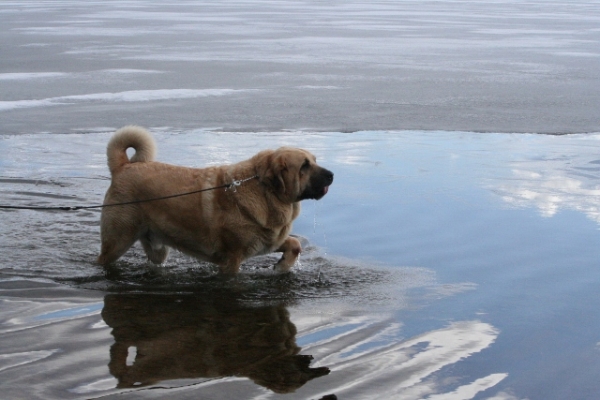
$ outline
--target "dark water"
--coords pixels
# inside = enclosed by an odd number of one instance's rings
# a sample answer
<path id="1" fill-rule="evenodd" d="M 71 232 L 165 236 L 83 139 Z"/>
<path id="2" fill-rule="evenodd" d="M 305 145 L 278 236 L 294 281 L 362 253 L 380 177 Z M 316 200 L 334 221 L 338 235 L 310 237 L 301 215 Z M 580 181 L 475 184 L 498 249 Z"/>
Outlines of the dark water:
<path id="1" fill-rule="evenodd" d="M 202 131 L 156 132 L 160 161 L 196 166 L 240 160 L 263 148 L 289 144 L 309 148 L 337 177 L 328 195 L 319 202 L 306 202 L 293 231 L 303 238 L 305 250 L 293 275 L 279 276 L 262 267 L 275 263 L 275 255 L 249 260 L 236 281 L 219 280 L 212 267 L 174 253 L 164 267 L 148 267 L 140 249 L 132 249 L 116 267 L 106 272 L 93 263 L 99 247 L 98 211 L 61 212 L 2 211 L 2 361 L 2 386 L 18 399 L 24 392 L 40 398 L 89 398 L 127 392 L 134 398 L 161 396 L 228 398 L 239 393 L 244 398 L 271 397 L 290 390 L 292 398 L 317 398 L 334 392 L 341 398 L 371 398 L 375 392 L 398 398 L 550 399 L 593 398 L 599 389 L 600 347 L 597 288 L 600 280 L 597 262 L 600 251 L 597 135 L 554 136 L 439 132 L 277 133 L 229 133 Z M 1 203 L 29 205 L 86 205 L 99 203 L 108 184 L 103 152 L 109 132 L 75 135 L 46 135 L 4 136 L 0 142 L 3 154 Z"/>

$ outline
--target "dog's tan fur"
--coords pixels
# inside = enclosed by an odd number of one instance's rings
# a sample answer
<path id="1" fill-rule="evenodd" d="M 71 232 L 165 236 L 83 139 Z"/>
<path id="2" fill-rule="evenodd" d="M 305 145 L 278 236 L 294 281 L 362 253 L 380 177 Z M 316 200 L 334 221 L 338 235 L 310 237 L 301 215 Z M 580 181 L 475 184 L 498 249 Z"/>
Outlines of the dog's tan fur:
<path id="1" fill-rule="evenodd" d="M 333 173 L 317 165 L 314 155 L 305 150 L 287 147 L 262 151 L 249 159 L 235 164 L 198 169 L 176 166 L 153 161 L 155 150 L 154 140 L 145 129 L 135 126 L 127 126 L 117 131 L 108 143 L 107 154 L 112 180 L 104 201 L 104 205 L 151 199 L 226 185 L 236 180 L 256 177 L 245 182 L 234 191 L 222 188 L 173 198 L 102 208 L 101 231 L 102 247 L 98 262 L 103 265 L 111 264 L 124 254 L 136 241 L 140 241 L 150 261 L 160 264 L 165 260 L 170 246 L 204 261 L 216 263 L 224 274 L 237 274 L 242 261 L 250 257 L 275 251 L 284 252 L 275 268 L 287 272 L 295 263 L 301 250 L 299 240 L 289 236 L 293 221 L 300 212 L 300 200 L 307 198 L 321 198 L 333 180 Z M 130 160 L 126 151 L 131 146 L 137 151 Z"/>

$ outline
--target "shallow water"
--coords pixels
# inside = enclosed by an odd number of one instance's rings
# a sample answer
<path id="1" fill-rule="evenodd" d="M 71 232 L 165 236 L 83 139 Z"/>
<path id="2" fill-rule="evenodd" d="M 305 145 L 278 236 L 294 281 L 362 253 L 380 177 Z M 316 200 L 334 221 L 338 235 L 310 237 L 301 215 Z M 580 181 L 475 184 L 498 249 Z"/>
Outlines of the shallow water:
<path id="1" fill-rule="evenodd" d="M 597 1 L 501 0 L 490 1 L 366 0 L 280 2 L 269 0 L 235 1 L 169 1 L 111 0 L 80 3 L 74 0 L 6 2 L 0 2 L 0 33 L 3 55 L 0 59 L 0 111 L 3 133 L 74 132 L 105 126 L 116 128 L 130 123 L 181 128 L 216 127 L 238 131 L 295 129 L 347 131 L 383 129 L 409 129 L 500 132 L 574 133 L 598 131 L 600 94 L 600 5 Z"/>
<path id="2" fill-rule="evenodd" d="M 333 392 L 341 398 L 371 398 L 374 394 L 405 398 L 533 399 L 592 398 L 600 389 L 596 376 L 600 369 L 600 321 L 597 317 L 600 243 L 598 134 L 559 136 L 450 132 L 390 131 L 346 133 L 231 133 L 202 130 L 180 131 L 154 128 L 159 160 L 193 167 L 238 161 L 264 148 L 290 144 L 310 149 L 322 164 L 336 172 L 334 184 L 324 200 L 306 202 L 293 230 L 303 238 L 305 250 L 293 275 L 277 276 L 262 267 L 274 264 L 275 255 L 247 261 L 237 281 L 216 279 L 213 268 L 174 252 L 163 267 L 148 267 L 140 248 L 131 250 L 114 270 L 104 271 L 93 262 L 99 247 L 98 211 L 1 211 L 2 266 L 2 364 L 0 372 L 3 389 L 17 397 L 25 393 L 36 398 L 111 398 L 126 391 L 132 399 L 160 396 L 223 398 L 263 398 L 294 390 L 287 398 L 317 398 Z M 1 136 L 2 166 L 0 203 L 14 205 L 99 205 L 108 184 L 103 150 L 111 132 Z M 283 369 L 296 377 L 292 381 L 272 371 Z M 216 333 L 228 326 L 224 338 Z"/>

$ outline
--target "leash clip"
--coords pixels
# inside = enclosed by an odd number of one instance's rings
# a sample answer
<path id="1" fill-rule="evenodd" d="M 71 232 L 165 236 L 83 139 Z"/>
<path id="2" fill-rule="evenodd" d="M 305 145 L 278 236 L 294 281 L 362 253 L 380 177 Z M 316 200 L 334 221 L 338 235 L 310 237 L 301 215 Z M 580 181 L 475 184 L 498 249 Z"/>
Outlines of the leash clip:
<path id="1" fill-rule="evenodd" d="M 232 183 L 227 186 L 226 190 L 228 191 L 237 192 L 237 187 L 239 187 L 240 186 L 242 182 L 239 180 L 234 180 Z"/>
<path id="2" fill-rule="evenodd" d="M 237 187 L 241 186 L 241 184 L 246 182 L 250 180 L 258 178 L 258 175 L 253 175 L 255 176 L 250 177 L 240 180 L 233 180 L 230 184 L 225 187 L 225 190 L 228 191 L 237 192 Z"/>

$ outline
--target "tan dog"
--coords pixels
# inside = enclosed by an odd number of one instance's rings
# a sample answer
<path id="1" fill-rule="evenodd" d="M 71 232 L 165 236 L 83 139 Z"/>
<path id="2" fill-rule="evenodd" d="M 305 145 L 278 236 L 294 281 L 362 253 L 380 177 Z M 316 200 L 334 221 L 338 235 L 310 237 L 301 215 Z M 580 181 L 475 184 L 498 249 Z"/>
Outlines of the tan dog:
<path id="1" fill-rule="evenodd" d="M 236 274 L 242 261 L 253 256 L 278 251 L 284 254 L 275 266 L 277 271 L 288 271 L 295 263 L 301 250 L 300 241 L 289 236 L 293 220 L 299 215 L 301 199 L 319 199 L 324 196 L 333 180 L 333 173 L 317 165 L 314 156 L 306 150 L 285 147 L 274 150 L 265 150 L 246 160 L 236 164 L 196 169 L 154 162 L 155 144 L 150 134 L 141 127 L 127 126 L 117 131 L 108 143 L 107 154 L 112 181 L 104 200 L 105 205 L 132 202 L 136 203 L 106 207 L 102 209 L 101 224 L 102 247 L 98 262 L 103 265 L 111 264 L 124 254 L 136 241 L 140 241 L 150 261 L 158 264 L 165 261 L 170 246 L 202 260 L 217 264 L 223 274 Z M 220 188 L 182 196 L 158 200 L 144 201 L 216 187 Z M 131 147 L 136 151 L 131 160 L 127 157 L 126 150 Z M 225 187 L 235 181 L 244 181 L 234 189 Z"/>

